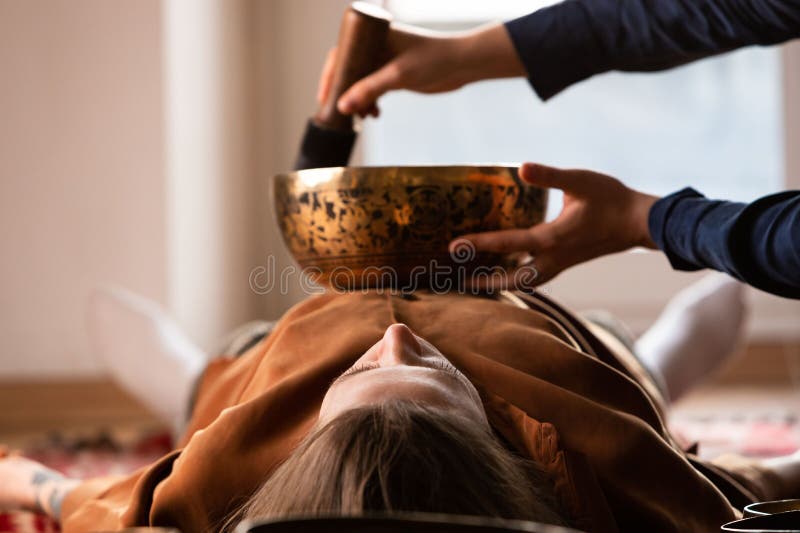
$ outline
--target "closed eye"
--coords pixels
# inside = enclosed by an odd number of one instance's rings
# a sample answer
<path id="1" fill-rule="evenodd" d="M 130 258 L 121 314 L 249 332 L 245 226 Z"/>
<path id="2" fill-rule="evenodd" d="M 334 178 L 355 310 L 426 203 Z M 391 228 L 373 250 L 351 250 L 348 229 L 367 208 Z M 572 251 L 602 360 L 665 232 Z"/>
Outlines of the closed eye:
<path id="1" fill-rule="evenodd" d="M 454 365 L 445 360 L 441 360 L 437 359 L 432 363 L 434 367 L 444 371 L 456 377 L 460 377 L 461 373 Z"/>
<path id="2" fill-rule="evenodd" d="M 379 367 L 378 363 L 362 363 L 364 364 L 357 365 L 350 368 L 340 375 L 340 378 L 343 378 L 352 375 L 371 370 Z"/>
<path id="3" fill-rule="evenodd" d="M 364 363 L 352 367 L 348 369 L 335 379 L 331 384 L 331 386 L 335 385 L 347 378 L 357 374 L 380 368 L 380 365 L 376 363 Z M 446 361 L 437 359 L 431 362 L 432 367 L 445 372 L 454 377 L 459 378 L 461 375 L 460 371 L 453 365 Z"/>
<path id="4" fill-rule="evenodd" d="M 346 378 L 350 376 L 377 368 L 379 368 L 379 365 L 375 363 L 365 363 L 363 364 L 357 365 L 350 368 L 345 371 L 336 378 L 335 378 L 331 384 L 331 386 L 339 383 Z"/>

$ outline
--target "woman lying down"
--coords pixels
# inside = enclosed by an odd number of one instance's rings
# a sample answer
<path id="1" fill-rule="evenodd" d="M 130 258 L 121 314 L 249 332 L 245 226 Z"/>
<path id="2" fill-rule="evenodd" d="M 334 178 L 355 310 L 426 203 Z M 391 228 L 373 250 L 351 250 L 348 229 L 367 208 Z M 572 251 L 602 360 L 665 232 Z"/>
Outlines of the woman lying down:
<path id="1" fill-rule="evenodd" d="M 0 460 L 0 503 L 44 511 L 60 519 L 66 533 L 144 525 L 173 526 L 187 532 L 231 530 L 243 519 L 320 514 L 356 515 L 372 511 L 418 511 L 493 516 L 569 525 L 589 531 L 715 531 L 749 501 L 799 496 L 800 458 L 793 456 L 762 462 L 729 457 L 705 463 L 684 452 L 664 425 L 664 408 L 730 354 L 744 314 L 739 285 L 720 276 L 705 279 L 675 297 L 657 323 L 629 349 L 621 332 L 574 315 L 546 297 L 504 293 L 494 298 L 419 292 L 407 297 L 375 293 L 315 296 L 291 309 L 268 335 L 255 339 L 242 355 L 206 360 L 155 307 L 125 293 L 102 293 L 92 303 L 93 339 L 113 374 L 132 392 L 165 417 L 175 417 L 194 396 L 189 423 L 175 451 L 129 476 L 74 481 L 17 456 Z"/>

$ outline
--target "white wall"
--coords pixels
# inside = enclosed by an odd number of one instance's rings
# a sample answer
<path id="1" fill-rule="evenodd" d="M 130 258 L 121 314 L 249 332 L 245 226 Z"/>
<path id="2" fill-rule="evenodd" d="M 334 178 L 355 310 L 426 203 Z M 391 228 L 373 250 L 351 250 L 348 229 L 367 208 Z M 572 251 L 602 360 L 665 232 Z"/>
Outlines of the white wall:
<path id="1" fill-rule="evenodd" d="M 96 0 L 34 2 L 11 0 L 0 3 L 0 275 L 0 378 L 22 375 L 31 376 L 92 373 L 95 369 L 83 331 L 83 306 L 90 287 L 97 282 L 116 282 L 163 303 L 167 293 L 165 241 L 164 166 L 162 114 L 160 4 L 155 0 L 104 1 Z"/>
<path id="2" fill-rule="evenodd" d="M 294 274 L 286 291 L 278 287 L 267 294 L 258 294 L 250 289 L 249 276 L 254 269 L 267 266 L 276 278 L 293 265 L 278 232 L 271 209 L 270 177 L 292 168 L 307 119 L 315 112 L 317 80 L 327 51 L 336 43 L 340 20 L 349 0 L 165 0 L 165 72 L 170 221 L 169 260 L 170 307 L 186 329 L 209 347 L 226 329 L 251 318 L 279 318 L 287 308 L 305 297 Z M 225 256 L 211 256 L 208 249 L 224 251 Z"/>
<path id="3" fill-rule="evenodd" d="M 92 376 L 103 372 L 90 353 L 83 322 L 85 304 L 92 287 L 105 283 L 118 284 L 156 300 L 174 314 L 193 339 L 209 349 L 233 327 L 251 318 L 278 317 L 290 302 L 279 297 L 266 299 L 249 290 L 248 273 L 274 245 L 267 231 L 265 184 L 260 167 L 272 171 L 272 57 L 276 51 L 271 30 L 273 3 L 250 0 L 52 0 L 47 3 L 9 0 L 0 3 L 0 246 L 4 252 L 0 270 L 0 379 Z"/>
<path id="4" fill-rule="evenodd" d="M 292 169 L 306 123 L 316 110 L 316 94 L 318 77 L 327 52 L 336 43 L 341 19 L 349 0 L 272 0 L 256 2 L 255 18 L 259 28 L 260 43 L 257 49 L 262 51 L 270 48 L 271 53 L 257 62 L 259 76 L 256 103 L 260 108 L 258 152 L 262 152 L 259 164 L 259 184 L 266 188 L 270 176 Z M 265 232 L 262 240 L 269 248 L 263 250 L 258 265 L 268 267 L 267 256 L 274 255 L 277 275 L 292 263 L 281 240 L 271 214 L 262 209 L 262 226 Z M 300 289 L 298 275 L 291 275 L 288 291 L 274 290 L 262 297 L 262 304 L 283 310 L 306 296 Z M 264 98 L 265 91 L 270 92 L 270 98 Z"/>
<path id="5" fill-rule="evenodd" d="M 165 103 L 168 228 L 168 306 L 181 324 L 201 346 L 212 347 L 228 331 L 257 315 L 257 297 L 248 286 L 248 274 L 257 258 L 256 248 L 259 241 L 256 210 L 260 206 L 255 195 L 257 172 L 253 134 L 256 120 L 252 110 L 255 92 L 253 67 L 255 26 L 251 20 L 252 4 L 247 0 L 168 0 L 163 3 L 165 44 L 163 70 Z"/>
<path id="6" fill-rule="evenodd" d="M 787 185 L 791 188 L 800 190 L 800 150 L 795 149 L 800 145 L 800 100 L 798 96 L 800 92 L 800 41 L 794 41 L 784 47 L 783 63 L 784 67 L 784 104 L 786 121 L 785 122 L 786 133 L 785 142 Z"/>

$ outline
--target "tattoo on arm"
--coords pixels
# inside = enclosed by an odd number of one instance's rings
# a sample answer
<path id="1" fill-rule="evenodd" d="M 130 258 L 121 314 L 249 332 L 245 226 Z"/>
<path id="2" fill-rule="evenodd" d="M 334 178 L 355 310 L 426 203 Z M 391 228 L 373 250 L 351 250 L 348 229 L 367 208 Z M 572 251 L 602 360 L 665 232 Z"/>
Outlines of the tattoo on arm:
<path id="1" fill-rule="evenodd" d="M 60 517 L 61 504 L 65 495 L 65 491 L 62 485 L 66 478 L 58 472 L 46 469 L 35 471 L 31 479 L 31 484 L 34 490 L 34 502 L 36 511 L 45 513 L 56 519 Z M 45 497 L 46 495 L 47 506 L 45 506 Z"/>
<path id="2" fill-rule="evenodd" d="M 42 485 L 49 481 L 57 481 L 62 479 L 65 477 L 63 475 L 55 471 L 42 469 L 35 472 L 32 477 L 32 484 L 37 485 Z"/>
<path id="3" fill-rule="evenodd" d="M 61 508 L 66 492 L 63 488 L 57 487 L 51 492 L 48 500 L 50 509 L 50 516 L 57 520 L 59 520 L 61 516 Z"/>

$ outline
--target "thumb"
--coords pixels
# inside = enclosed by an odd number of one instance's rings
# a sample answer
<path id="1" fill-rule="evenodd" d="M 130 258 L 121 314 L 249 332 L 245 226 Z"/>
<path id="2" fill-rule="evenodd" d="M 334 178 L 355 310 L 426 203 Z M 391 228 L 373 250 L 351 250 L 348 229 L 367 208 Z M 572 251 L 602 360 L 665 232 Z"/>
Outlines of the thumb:
<path id="1" fill-rule="evenodd" d="M 346 114 L 365 113 L 374 107 L 377 99 L 390 90 L 400 88 L 401 78 L 400 71 L 396 62 L 392 61 L 373 73 L 357 82 L 340 97 L 337 106 L 340 112 Z"/>
<path id="2" fill-rule="evenodd" d="M 585 182 L 583 171 L 578 170 L 560 169 L 530 162 L 526 162 L 521 165 L 519 171 L 519 175 L 522 180 L 529 184 L 549 188 L 553 188 L 574 194 L 579 194 L 583 191 Z"/>

